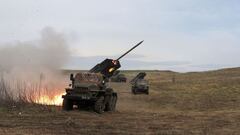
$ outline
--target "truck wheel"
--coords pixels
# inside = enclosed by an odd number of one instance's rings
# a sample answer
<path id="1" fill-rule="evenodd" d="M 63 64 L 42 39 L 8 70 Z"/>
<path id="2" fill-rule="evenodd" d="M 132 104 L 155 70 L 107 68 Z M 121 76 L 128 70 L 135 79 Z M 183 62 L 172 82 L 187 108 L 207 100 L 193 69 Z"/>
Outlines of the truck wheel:
<path id="1" fill-rule="evenodd" d="M 134 88 L 132 88 L 132 93 L 135 94 L 136 94 L 136 89 Z"/>
<path id="2" fill-rule="evenodd" d="M 117 100 L 117 96 L 115 94 L 112 99 L 112 111 L 115 111 L 116 109 Z"/>
<path id="3" fill-rule="evenodd" d="M 72 110 L 73 110 L 73 102 L 72 101 L 68 99 L 64 99 L 63 102 L 63 110 L 67 111 Z"/>
<path id="4" fill-rule="evenodd" d="M 113 104 L 112 106 L 113 102 L 113 96 L 110 96 L 106 104 L 105 112 L 106 111 L 112 111 L 113 109 L 112 108 Z"/>
<path id="5" fill-rule="evenodd" d="M 99 97 L 95 103 L 94 107 L 94 111 L 100 114 L 104 112 L 105 107 L 104 102 L 104 97 L 102 96 L 100 97 Z"/>
<path id="6" fill-rule="evenodd" d="M 146 94 L 149 95 L 149 90 L 148 91 L 147 89 Z"/>

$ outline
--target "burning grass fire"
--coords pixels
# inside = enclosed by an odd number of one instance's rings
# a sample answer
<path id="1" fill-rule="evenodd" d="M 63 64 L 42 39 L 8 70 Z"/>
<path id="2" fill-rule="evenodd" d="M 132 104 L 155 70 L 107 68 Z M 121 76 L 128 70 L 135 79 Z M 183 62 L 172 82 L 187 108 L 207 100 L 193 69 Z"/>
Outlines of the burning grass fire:
<path id="1" fill-rule="evenodd" d="M 55 83 L 55 85 L 52 85 L 52 87 L 46 85 L 41 88 L 41 86 L 39 89 L 35 89 L 34 92 L 36 96 L 35 97 L 34 103 L 45 105 L 52 105 L 61 106 L 63 101 L 62 95 L 66 94 L 65 93 L 63 90 L 65 85 L 60 86 L 60 83 L 58 87 Z"/>
<path id="2" fill-rule="evenodd" d="M 2 78 L 1 80 L 0 78 L 0 104 L 5 104 L 7 105 L 27 103 L 27 104 L 32 103 L 44 105 L 52 105 L 61 106 L 63 101 L 62 97 L 65 93 L 62 91 L 64 86 L 61 87 L 60 84 L 57 86 L 48 84 L 48 86 L 46 85 L 41 85 L 33 83 L 22 83 L 24 82 L 12 83 L 15 81 L 7 81 Z"/>
<path id="3" fill-rule="evenodd" d="M 62 95 L 65 93 L 60 93 L 62 94 L 57 94 L 53 96 L 45 95 L 40 96 L 39 99 L 38 98 L 35 102 L 38 104 L 49 105 L 54 105 L 61 106 L 62 104 L 62 100 L 63 102 Z"/>

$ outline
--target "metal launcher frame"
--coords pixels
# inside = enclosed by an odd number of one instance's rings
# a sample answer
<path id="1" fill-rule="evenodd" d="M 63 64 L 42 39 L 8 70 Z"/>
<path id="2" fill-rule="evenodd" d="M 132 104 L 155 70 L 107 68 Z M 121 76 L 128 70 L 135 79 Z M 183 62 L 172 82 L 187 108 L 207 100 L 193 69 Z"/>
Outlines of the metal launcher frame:
<path id="1" fill-rule="evenodd" d="M 106 78 L 111 78 L 109 77 L 113 76 L 114 72 L 120 68 L 121 67 L 120 60 L 121 59 L 137 47 L 144 42 L 142 41 L 140 42 L 125 53 L 115 60 L 113 59 L 106 59 L 92 68 L 89 72 L 92 73 L 100 73 Z"/>

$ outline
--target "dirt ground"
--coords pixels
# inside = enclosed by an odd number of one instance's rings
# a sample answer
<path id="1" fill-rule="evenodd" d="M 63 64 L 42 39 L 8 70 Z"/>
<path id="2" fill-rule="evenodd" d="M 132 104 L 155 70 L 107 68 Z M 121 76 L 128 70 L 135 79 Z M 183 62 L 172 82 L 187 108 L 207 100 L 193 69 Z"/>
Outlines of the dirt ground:
<path id="1" fill-rule="evenodd" d="M 92 112 L 80 111 L 75 111 L 71 112 L 34 112 L 36 113 L 27 112 L 4 115 L 0 115 L 1 122 L 0 127 L 0 134 L 15 134 L 19 135 L 24 134 L 37 134 L 35 135 L 45 134 L 49 135 L 54 134 L 101 134 L 103 135 L 108 134 L 144 134 L 174 135 L 183 134 L 200 134 L 204 135 L 209 134 L 239 134 L 240 118 L 240 112 L 216 112 L 212 113 L 194 112 L 185 113 L 181 112 L 165 112 L 153 113 L 139 112 L 137 113 L 133 112 L 119 111 L 112 113 L 106 113 L 102 115 L 99 115 Z"/>
<path id="2" fill-rule="evenodd" d="M 51 135 L 70 134 L 68 135 L 91 134 L 110 135 L 114 134 L 139 135 L 189 135 L 193 134 L 202 135 L 212 134 L 225 135 L 240 135 L 240 69 L 230 69 L 226 70 L 198 73 L 189 73 L 181 74 L 167 71 L 163 72 L 154 71 L 148 72 L 147 78 L 150 82 L 150 95 L 132 95 L 130 92 L 130 85 L 122 83 L 113 83 L 109 85 L 115 89 L 118 93 L 119 98 L 116 112 L 106 113 L 100 115 L 91 111 L 77 110 L 69 112 L 63 112 L 60 107 L 50 106 L 29 105 L 22 107 L 0 108 L 0 134 L 21 135 L 30 134 L 43 135 L 41 134 Z M 138 72 L 125 72 L 130 79 Z"/>

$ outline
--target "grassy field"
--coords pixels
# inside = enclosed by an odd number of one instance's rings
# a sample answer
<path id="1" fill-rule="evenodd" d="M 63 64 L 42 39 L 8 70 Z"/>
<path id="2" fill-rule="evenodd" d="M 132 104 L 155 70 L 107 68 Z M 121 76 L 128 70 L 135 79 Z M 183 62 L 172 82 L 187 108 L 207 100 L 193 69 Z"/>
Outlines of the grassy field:
<path id="1" fill-rule="evenodd" d="M 147 78 L 150 83 L 150 95 L 132 95 L 130 91 L 130 84 L 114 83 L 108 84 L 118 92 L 119 98 L 116 112 L 109 113 L 105 113 L 101 115 L 95 113 L 91 111 L 77 110 L 70 112 L 65 112 L 61 111 L 61 107 L 49 106 L 32 105 L 6 107 L 0 107 L 0 134 L 50 134 L 103 134 L 101 135 L 110 134 L 140 134 L 174 135 L 189 135 L 193 134 L 202 135 L 210 135 L 214 134 L 223 135 L 240 135 L 240 68 L 234 68 L 215 71 L 188 73 L 179 73 L 168 71 L 147 71 L 148 75 Z M 128 78 L 134 77 L 139 71 L 124 71 Z"/>

